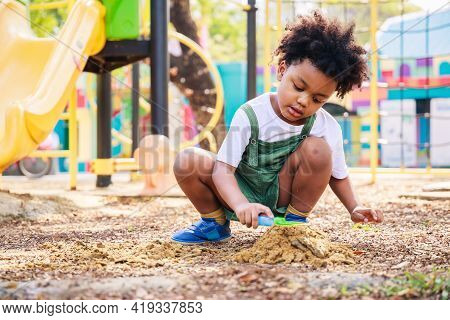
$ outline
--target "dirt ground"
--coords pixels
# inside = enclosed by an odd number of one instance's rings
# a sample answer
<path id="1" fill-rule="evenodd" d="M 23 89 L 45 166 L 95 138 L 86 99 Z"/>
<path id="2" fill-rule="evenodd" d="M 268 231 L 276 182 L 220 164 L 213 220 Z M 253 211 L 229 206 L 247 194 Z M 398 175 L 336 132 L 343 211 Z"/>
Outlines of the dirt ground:
<path id="1" fill-rule="evenodd" d="M 97 299 L 101 298 L 138 299 L 257 299 L 416 298 L 447 299 L 450 286 L 449 255 L 450 198 L 445 196 L 424 200 L 415 198 L 427 184 L 443 181 L 438 179 L 393 176 L 381 177 L 376 185 L 368 185 L 366 176 L 354 176 L 355 190 L 365 205 L 384 210 L 385 222 L 380 225 L 360 226 L 352 223 L 346 211 L 330 190 L 326 191 L 310 217 L 310 226 L 323 232 L 334 242 L 347 245 L 353 252 L 355 264 L 339 264 L 307 265 L 301 262 L 286 264 L 237 263 L 234 257 L 237 253 L 249 248 L 266 232 L 268 228 L 249 229 L 236 223 L 232 224 L 233 238 L 229 241 L 218 245 L 182 246 L 169 242 L 173 232 L 188 225 L 197 219 L 196 211 L 186 198 L 180 197 L 143 198 L 130 195 L 120 196 L 113 192 L 101 194 L 85 189 L 75 192 L 64 191 L 68 180 L 45 180 L 28 181 L 4 176 L 0 196 L 0 299 Z M 115 183 L 114 190 L 125 190 L 132 186 L 123 179 Z M 412 197 L 402 197 L 406 193 L 413 193 Z"/>

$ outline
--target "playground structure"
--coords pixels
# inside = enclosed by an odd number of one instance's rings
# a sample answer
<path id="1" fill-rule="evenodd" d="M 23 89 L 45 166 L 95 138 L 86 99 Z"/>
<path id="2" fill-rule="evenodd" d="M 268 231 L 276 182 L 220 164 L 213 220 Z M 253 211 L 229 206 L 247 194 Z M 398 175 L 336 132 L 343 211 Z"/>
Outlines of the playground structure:
<path id="1" fill-rule="evenodd" d="M 60 85 L 58 92 L 58 105 L 51 110 L 51 117 L 46 117 L 40 132 L 23 120 L 16 120 L 22 124 L 18 133 L 4 125 L 0 137 L 0 145 L 5 144 L 5 150 L 0 159 L 0 171 L 4 170 L 7 166 L 25 156 L 42 157 L 70 157 L 70 189 L 76 189 L 77 158 L 77 124 L 75 83 L 82 70 L 99 74 L 97 81 L 97 103 L 92 98 L 92 94 L 88 93 L 89 101 L 97 110 L 97 158 L 93 163 L 93 169 L 97 176 L 97 187 L 107 187 L 111 182 L 111 174 L 120 170 L 138 170 L 136 162 L 133 158 L 127 159 L 111 159 L 111 136 L 113 135 L 123 143 L 132 144 L 133 152 L 137 145 L 138 103 L 148 111 L 152 108 L 151 125 L 152 133 L 168 135 L 168 93 L 168 66 L 167 39 L 168 33 L 201 57 L 210 71 L 216 86 L 216 106 L 215 111 L 208 124 L 199 134 L 189 141 L 182 142 L 181 149 L 198 143 L 207 138 L 213 151 L 217 149 L 211 131 L 219 120 L 223 105 L 223 95 L 220 76 L 209 58 L 197 44 L 182 35 L 167 30 L 168 14 L 166 1 L 154 1 L 150 4 L 147 0 L 146 12 L 152 11 L 150 27 L 152 36 L 151 43 L 149 39 L 136 39 L 139 35 L 138 1 L 123 2 L 104 1 L 105 8 L 97 1 L 68 1 L 34 4 L 30 6 L 30 10 L 52 9 L 67 6 L 71 12 L 63 29 L 55 39 L 38 39 L 34 37 L 28 24 L 25 7 L 16 1 L 2 1 L 2 11 L 7 13 L 11 20 L 1 19 L 6 22 L 18 22 L 28 33 L 27 41 L 33 49 L 43 51 L 44 57 L 34 56 L 32 60 L 38 60 L 34 82 L 40 81 L 43 74 L 50 72 L 46 64 L 50 58 L 44 55 L 58 54 L 52 51 L 52 44 L 57 43 L 64 48 L 63 31 L 74 34 L 75 24 L 84 23 L 76 19 L 76 13 L 84 14 L 92 5 L 98 9 L 98 15 L 90 18 L 97 28 L 94 33 L 88 25 L 84 31 L 90 36 L 89 40 L 95 39 L 96 46 L 95 51 L 74 37 L 75 44 L 66 45 L 67 52 L 58 53 L 69 60 L 75 59 L 75 63 L 71 63 L 72 70 L 64 74 L 73 75 L 70 82 L 58 81 L 59 70 L 52 72 L 54 81 Z M 150 56 L 153 66 L 151 76 L 151 105 L 139 96 L 139 85 L 133 84 L 133 130 L 132 140 L 111 129 L 111 78 L 110 71 Z M 69 150 L 47 151 L 32 152 L 53 128 L 68 99 L 67 92 L 71 92 L 69 114 L 61 117 L 69 119 Z M 28 108 L 19 104 L 18 106 L 8 107 L 0 114 L 2 123 L 10 123 L 19 114 Z M 18 29 L 10 28 L 9 37 L 15 43 L 21 43 Z M 15 61 L 15 66 L 20 65 L 22 56 L 9 51 L 9 57 Z M 79 57 L 72 58 L 80 53 L 73 50 L 74 45 L 88 47 Z M 31 134 L 26 143 L 17 143 L 24 132 Z M 120 17 L 127 10 L 133 16 Z M 39 114 L 39 106 L 32 106 L 32 110 Z M 30 85 L 31 94 L 35 93 L 33 85 Z M 149 36 L 150 32 L 144 30 L 143 34 Z M 124 32 L 123 22 L 128 23 Z M 108 38 L 115 39 L 105 41 L 105 33 Z M 132 78 L 138 83 L 138 76 Z M 27 90 L 19 90 L 23 95 Z M 33 117 L 27 114 L 25 119 Z M 39 118 L 35 116 L 35 121 L 39 122 Z M 58 66 L 57 60 L 52 65 Z M 132 31 L 137 27 L 137 32 Z M 47 44 L 48 49 L 43 47 Z"/>
<path id="2" fill-rule="evenodd" d="M 0 115 L 0 138 L 2 149 L 0 165 L 0 171 L 4 170 L 8 165 L 31 153 L 50 133 L 66 105 L 67 101 L 71 99 L 68 118 L 72 133 L 70 138 L 73 151 L 54 153 L 46 152 L 48 156 L 70 156 L 73 169 L 76 156 L 74 152 L 77 143 L 75 134 L 76 108 L 73 89 L 76 81 L 86 62 L 85 57 L 96 53 L 100 51 L 105 40 L 101 23 L 104 15 L 104 10 L 98 3 L 88 2 L 77 2 L 65 26 L 60 33 L 59 42 L 47 39 L 34 39 L 28 22 L 21 17 L 26 14 L 25 7 L 16 1 L 4 1 L 0 9 L 2 28 L 2 42 L 7 43 L 8 50 L 3 50 L 1 82 L 6 94 L 2 94 L 0 101 L 2 108 Z M 78 55 L 73 55 L 70 48 L 77 48 Z M 28 56 L 29 51 L 37 53 L 33 56 Z M 61 76 L 54 77 L 55 73 Z M 16 85 L 20 82 L 21 86 Z"/>
<path id="3" fill-rule="evenodd" d="M 81 111 L 76 108 L 81 103 L 74 84 L 83 71 L 90 72 L 86 79 L 86 100 L 97 115 L 97 158 L 92 163 L 91 169 L 97 174 L 97 187 L 107 187 L 111 182 L 111 174 L 118 171 L 135 171 L 139 169 L 138 162 L 132 156 L 139 143 L 139 108 L 151 113 L 151 134 L 169 135 L 168 105 L 172 106 L 168 86 L 168 54 L 160 54 L 167 51 L 167 39 L 171 38 L 188 47 L 204 61 L 216 85 L 217 97 L 214 111 L 208 124 L 201 132 L 178 146 L 171 146 L 176 150 L 197 144 L 207 138 L 212 152 L 218 150 L 211 131 L 217 124 L 224 105 L 221 76 L 211 60 L 199 45 L 182 35 L 168 30 L 167 13 L 167 1 L 147 1 L 141 10 L 137 1 L 126 2 L 127 17 L 123 19 L 130 27 L 125 29 L 118 27 L 120 15 L 107 14 L 122 8 L 113 6 L 114 1 L 104 1 L 104 6 L 96 2 L 99 13 L 97 19 L 98 31 L 104 39 L 96 42 L 100 47 L 83 54 L 84 59 L 77 61 L 71 82 L 59 81 L 58 77 L 51 78 L 65 89 L 60 96 L 58 107 L 51 110 L 52 117 L 46 117 L 46 122 L 40 122 L 40 117 L 29 114 L 27 107 L 13 108 L 17 112 L 27 110 L 24 115 L 29 124 L 32 119 L 38 122 L 41 132 L 35 131 L 35 127 L 24 124 L 20 132 L 29 134 L 28 143 L 15 143 L 16 138 L 4 139 L 10 142 L 10 151 L 0 156 L 0 171 L 4 170 L 7 165 L 27 155 L 35 157 L 69 157 L 70 189 L 76 189 L 78 135 L 86 134 L 77 130 Z M 335 104 L 344 106 L 348 109 L 339 120 L 345 133 L 351 138 L 344 139 L 346 151 L 355 148 L 364 149 L 370 155 L 366 158 L 371 168 L 351 168 L 355 172 L 370 172 L 374 182 L 377 173 L 392 172 L 449 175 L 450 171 L 446 168 L 432 168 L 429 133 L 420 144 L 426 155 L 426 167 L 421 169 L 406 168 L 404 153 L 403 140 L 400 149 L 394 151 L 402 155 L 399 168 L 379 168 L 380 151 L 387 155 L 382 123 L 380 132 L 377 123 L 390 115 L 382 108 L 393 108 L 379 101 L 388 97 L 386 86 L 398 86 L 397 95 L 403 98 L 407 96 L 407 87 L 422 86 L 428 96 L 435 86 L 446 86 L 445 80 L 431 78 L 427 67 L 425 82 L 407 78 L 401 73 L 400 79 L 392 77 L 386 67 L 393 64 L 382 57 L 379 62 L 376 40 L 378 26 L 377 5 L 386 2 L 373 0 L 370 2 L 371 14 L 371 62 L 371 84 L 360 92 L 355 92 L 345 101 L 332 100 Z M 132 137 L 124 135 L 112 126 L 112 80 L 111 71 L 132 63 Z M 16 14 L 15 20 L 21 19 L 23 28 L 27 28 L 30 49 L 38 47 L 44 57 L 33 57 L 33 61 L 41 61 L 34 74 L 35 79 L 27 78 L 35 82 L 40 81 L 40 71 L 50 67 L 45 64 L 56 43 L 60 44 L 63 30 L 73 31 L 68 23 L 75 17 L 75 8 L 92 4 L 88 1 L 80 1 L 80 5 L 74 1 L 59 1 L 52 3 L 31 4 L 29 10 L 40 10 L 69 6 L 71 13 L 61 33 L 52 39 L 34 38 L 24 18 L 27 14 L 22 10 L 22 16 Z M 246 100 L 256 96 L 257 88 L 256 45 L 256 10 L 255 1 L 248 1 L 248 5 L 241 5 L 248 17 L 247 80 Z M 275 31 L 278 39 L 281 34 L 283 1 L 267 0 L 265 6 L 264 61 L 270 61 L 271 32 Z M 69 150 L 37 151 L 31 152 L 51 130 L 58 118 L 69 120 Z M 152 66 L 149 103 L 142 97 L 139 82 L 139 65 L 135 62 L 151 57 Z M 112 153 L 114 138 L 130 150 L 128 158 L 114 158 Z M 371 112 L 359 115 L 358 122 L 349 124 L 350 110 L 362 110 L 358 105 L 362 100 Z M 269 63 L 264 63 L 264 90 L 269 92 L 273 87 Z M 270 5 L 276 2 L 276 27 L 270 24 Z M 358 127 L 370 127 L 370 133 L 365 141 Z M 430 129 L 431 112 L 424 112 L 424 121 Z M 20 56 L 5 52 L 17 65 L 20 61 Z M 92 73 L 98 74 L 96 86 L 97 90 L 95 99 Z M 226 103 L 226 121 L 234 113 Z M 2 76 L 3 70 L 0 74 L 0 81 L 11 84 L 10 78 Z M 40 115 L 44 114 L 37 105 L 29 109 Z M 398 117 L 403 131 L 403 118 L 410 115 L 401 113 Z M 11 123 L 1 110 L 0 121 Z M 154 181 L 158 173 L 154 172 L 152 177 L 146 177 L 145 181 Z M 430 51 L 426 51 L 421 59 L 429 60 Z M 402 113 L 408 103 L 400 99 Z M 12 30 L 8 36 L 15 41 L 16 31 Z M 66 59 L 74 54 L 68 45 Z M 69 99 L 68 113 L 61 111 Z M 2 1 L 3 8 L 15 1 Z M 2 134 L 14 135 L 9 130 L 5 129 Z M 62 93 L 54 87 L 50 93 Z M 320 4 L 331 4 L 326 1 L 314 2 Z M 0 144 L 3 148 L 2 135 L 0 131 Z M 403 28 L 401 34 L 406 33 L 409 29 Z M 12 71 L 15 64 L 8 64 Z M 8 96 L 6 102 L 14 100 Z M 5 105 L 0 98 L 0 106 Z M 87 34 L 94 36 L 93 32 Z"/>

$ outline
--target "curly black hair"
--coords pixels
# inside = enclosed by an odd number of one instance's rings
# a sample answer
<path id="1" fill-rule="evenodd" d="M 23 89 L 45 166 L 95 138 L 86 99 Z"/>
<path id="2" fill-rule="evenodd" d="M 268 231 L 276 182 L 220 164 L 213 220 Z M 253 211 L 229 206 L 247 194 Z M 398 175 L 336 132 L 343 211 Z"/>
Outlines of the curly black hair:
<path id="1" fill-rule="evenodd" d="M 365 56 L 366 50 L 356 42 L 353 34 L 354 30 L 354 24 L 345 25 L 334 19 L 330 19 L 324 16 L 319 10 L 312 11 L 312 15 L 300 15 L 295 22 L 287 25 L 285 31 L 278 47 L 274 52 L 273 55 L 278 58 L 278 64 L 285 60 L 286 65 L 296 64 L 308 59 L 313 65 L 327 76 L 336 80 L 337 84 L 337 95 L 342 98 L 347 92 L 351 91 L 354 86 L 361 87 L 362 82 L 368 79 L 368 69 Z"/>

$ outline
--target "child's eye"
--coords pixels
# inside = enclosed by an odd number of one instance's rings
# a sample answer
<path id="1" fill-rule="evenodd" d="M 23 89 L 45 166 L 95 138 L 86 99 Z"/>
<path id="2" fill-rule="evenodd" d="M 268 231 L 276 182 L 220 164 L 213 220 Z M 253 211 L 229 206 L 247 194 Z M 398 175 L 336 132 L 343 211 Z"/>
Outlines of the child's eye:
<path id="1" fill-rule="evenodd" d="M 313 98 L 313 102 L 316 103 L 321 103 L 321 101 L 315 98 Z"/>
<path id="2" fill-rule="evenodd" d="M 297 91 L 302 92 L 303 90 L 303 89 L 296 86 L 294 82 L 293 84 L 294 87 Z"/>

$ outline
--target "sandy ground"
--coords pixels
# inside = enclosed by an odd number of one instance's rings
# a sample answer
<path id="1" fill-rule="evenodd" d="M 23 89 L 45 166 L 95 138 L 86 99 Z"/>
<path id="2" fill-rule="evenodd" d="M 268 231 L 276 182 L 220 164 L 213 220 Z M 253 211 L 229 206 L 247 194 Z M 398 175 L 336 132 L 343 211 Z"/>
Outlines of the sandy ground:
<path id="1" fill-rule="evenodd" d="M 54 177 L 33 181 L 3 176 L 0 197 L 0 298 L 9 299 L 78 299 L 118 298 L 171 299 L 263 299 L 361 298 L 445 298 L 449 287 L 450 199 L 444 195 L 432 200 L 401 197 L 404 193 L 419 194 L 425 185 L 442 181 L 438 179 L 397 176 L 381 177 L 376 185 L 368 185 L 366 176 L 354 176 L 354 185 L 364 204 L 384 210 L 385 221 L 382 225 L 360 227 L 353 225 L 343 207 L 330 190 L 326 191 L 312 215 L 310 225 L 324 232 L 332 241 L 347 245 L 353 250 L 356 264 L 309 266 L 301 263 L 281 264 L 256 264 L 235 262 L 233 256 L 240 251 L 251 247 L 267 229 L 249 229 L 236 223 L 232 224 L 233 238 L 227 243 L 194 247 L 184 247 L 171 243 L 169 239 L 173 232 L 188 225 L 197 219 L 196 211 L 185 197 L 146 198 L 133 196 L 129 190 L 139 190 L 139 184 L 130 184 L 124 176 L 120 176 L 109 193 L 93 190 L 93 177 L 83 178 L 79 192 L 66 192 L 67 180 Z M 416 273 L 423 282 L 406 281 L 405 273 Z"/>

